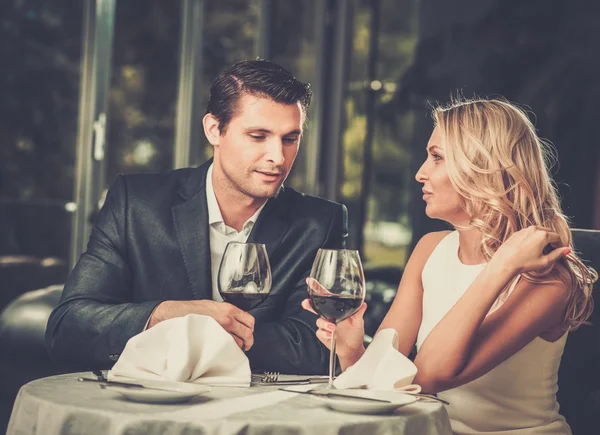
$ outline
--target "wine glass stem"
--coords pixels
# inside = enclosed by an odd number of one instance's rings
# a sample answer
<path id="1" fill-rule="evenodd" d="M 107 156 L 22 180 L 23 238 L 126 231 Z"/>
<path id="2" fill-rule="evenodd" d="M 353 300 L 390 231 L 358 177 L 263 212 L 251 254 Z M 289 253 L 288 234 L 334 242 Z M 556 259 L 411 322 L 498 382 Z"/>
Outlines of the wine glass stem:
<path id="1" fill-rule="evenodd" d="M 329 388 L 333 388 L 333 383 L 335 370 L 336 354 L 335 350 L 336 344 L 336 336 L 335 331 L 332 331 L 331 339 L 330 352 L 329 375 L 328 389 Z"/>

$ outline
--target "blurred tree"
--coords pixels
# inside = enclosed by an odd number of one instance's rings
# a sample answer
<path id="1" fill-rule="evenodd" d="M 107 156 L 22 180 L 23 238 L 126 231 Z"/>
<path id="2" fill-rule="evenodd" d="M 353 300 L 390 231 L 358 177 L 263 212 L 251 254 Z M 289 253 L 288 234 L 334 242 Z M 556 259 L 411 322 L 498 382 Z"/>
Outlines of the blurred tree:
<path id="1" fill-rule="evenodd" d="M 316 8 L 316 2 L 321 0 L 306 0 L 292 3 L 288 0 L 270 0 L 269 34 L 267 51 L 269 59 L 280 64 L 291 71 L 299 80 L 310 83 L 314 86 L 317 75 L 318 63 L 315 37 L 317 33 Z M 315 113 L 316 101 L 322 100 L 323 95 L 313 94 L 312 103 L 308 111 L 308 120 L 306 124 L 300 150 L 286 184 L 301 191 L 311 193 L 307 184 L 308 162 L 309 155 L 308 148 L 317 145 L 310 142 L 314 137 L 310 134 L 313 127 L 312 120 L 316 118 Z"/>
<path id="2" fill-rule="evenodd" d="M 374 157 L 373 186 L 371 194 L 373 205 L 369 214 L 369 220 L 378 221 L 402 221 L 407 224 L 410 204 L 408 194 L 412 177 L 410 173 L 410 164 L 412 157 L 410 143 L 412 138 L 413 116 L 412 112 L 400 112 L 390 111 L 386 103 L 393 98 L 398 88 L 398 80 L 413 63 L 418 33 L 418 0 L 382 0 L 381 29 L 379 40 L 379 61 L 377 67 L 379 79 L 382 83 L 379 102 L 376 112 L 376 133 L 373 150 Z"/>
<path id="3" fill-rule="evenodd" d="M 172 166 L 178 80 L 181 1 L 165 2 L 158 0 L 128 0 L 117 2 L 113 56 L 113 74 L 110 96 L 108 170 L 106 181 L 110 184 L 119 172 L 162 171 L 169 170 Z M 202 41 L 202 71 L 200 91 L 204 106 L 207 102 L 210 84 L 221 71 L 236 61 L 253 58 L 258 16 L 257 1 L 235 0 L 205 1 L 203 22 L 197 25 L 203 26 Z M 212 148 L 205 142 L 191 145 L 203 148 L 201 162 L 212 155 Z"/>
<path id="4" fill-rule="evenodd" d="M 341 194 L 342 199 L 349 207 L 351 241 L 357 239 L 356 234 L 360 231 L 365 231 L 365 258 L 370 265 L 403 265 L 406 257 L 405 247 L 399 242 L 394 242 L 395 247 L 383 247 L 380 238 L 371 233 L 380 222 L 402 223 L 407 228 L 410 203 L 409 189 L 411 177 L 410 171 L 413 116 L 411 112 L 390 110 L 388 103 L 400 87 L 399 80 L 412 63 L 417 39 L 418 11 L 418 0 L 379 0 L 381 11 L 378 35 L 372 35 L 372 17 L 374 1 L 358 1 L 355 10 L 352 60 L 346 99 L 346 130 L 344 134 L 344 173 Z M 371 190 L 367 193 L 361 181 L 364 165 L 363 157 L 368 117 L 374 118 L 375 127 L 372 148 Z M 374 54 L 370 52 L 370 40 L 373 36 L 378 38 L 378 52 L 376 68 L 376 82 L 368 83 L 367 68 Z M 358 203 L 366 194 L 368 203 L 366 222 L 358 222 Z M 377 93 L 377 102 L 373 113 L 367 113 L 366 96 L 374 88 Z"/>
<path id="5" fill-rule="evenodd" d="M 118 174 L 145 171 L 165 171 L 172 168 L 178 76 L 181 1 L 163 2 L 157 0 L 129 0 L 116 2 L 111 85 L 109 96 L 107 160 L 106 183 L 110 185 Z"/>
<path id="6" fill-rule="evenodd" d="M 421 0 L 419 40 L 413 65 L 400 79 L 401 89 L 386 106 L 390 113 L 412 111 L 416 114 L 412 146 L 414 155 L 423 157 L 413 159 L 411 174 L 415 173 L 424 158 L 424 148 L 432 129 L 431 120 L 427 115 L 429 102 L 445 101 L 458 90 L 469 96 L 474 94 L 491 96 L 500 95 L 532 109 L 540 135 L 554 143 L 557 149 L 560 166 L 554 169 L 566 213 L 572 217 L 574 226 L 588 228 L 592 226 L 593 209 L 600 192 L 594 192 L 595 175 L 599 170 L 600 150 L 596 143 L 596 126 L 599 113 L 595 105 L 600 93 L 600 62 L 596 52 L 600 42 L 600 4 L 581 0 L 547 2 L 542 0 L 523 2 L 515 0 L 462 0 L 450 3 L 439 0 Z M 419 189 L 416 184 L 413 189 L 412 223 L 415 242 L 422 234 L 443 226 L 426 218 L 420 199 Z"/>
<path id="7" fill-rule="evenodd" d="M 71 217 L 64 204 L 73 200 L 73 182 L 78 113 L 82 22 L 82 3 L 63 0 L 48 2 L 40 0 L 8 0 L 0 2 L 0 127 L 0 255 L 54 256 L 67 261 Z M 8 286 L 15 283 L 4 280 L 3 285 Z"/>
<path id="8" fill-rule="evenodd" d="M 207 103 L 210 85 L 219 73 L 236 62 L 254 58 L 257 33 L 259 8 L 256 0 L 220 0 L 205 2 L 205 12 L 203 26 L 203 41 L 202 74 L 200 91 L 204 107 Z M 204 143 L 191 145 L 201 147 L 203 151 L 200 163 L 212 156 L 213 148 L 205 140 Z M 196 122 L 202 122 L 199 118 Z"/>
<path id="9" fill-rule="evenodd" d="M 73 182 L 73 171 L 78 107 L 82 20 L 82 3 L 63 0 L 48 2 L 41 0 L 5 0 L 0 3 L 0 86 L 0 180 L 0 196 L 24 200 L 35 198 L 54 198 L 68 201 L 72 200 Z"/>

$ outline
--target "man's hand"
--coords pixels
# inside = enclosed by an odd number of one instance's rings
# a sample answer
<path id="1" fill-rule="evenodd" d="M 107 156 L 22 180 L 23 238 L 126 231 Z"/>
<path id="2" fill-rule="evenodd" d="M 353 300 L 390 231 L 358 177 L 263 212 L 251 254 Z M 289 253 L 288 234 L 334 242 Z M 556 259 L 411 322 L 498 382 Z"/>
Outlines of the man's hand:
<path id="1" fill-rule="evenodd" d="M 148 325 L 148 329 L 161 322 L 172 318 L 184 316 L 188 314 L 199 314 L 208 316 L 214 318 L 225 330 L 231 334 L 238 345 L 245 351 L 249 350 L 253 344 L 253 335 L 255 320 L 253 316 L 246 312 L 226 302 L 217 302 L 209 300 L 199 300 L 195 301 L 164 301 L 158 305 L 151 315 Z"/>

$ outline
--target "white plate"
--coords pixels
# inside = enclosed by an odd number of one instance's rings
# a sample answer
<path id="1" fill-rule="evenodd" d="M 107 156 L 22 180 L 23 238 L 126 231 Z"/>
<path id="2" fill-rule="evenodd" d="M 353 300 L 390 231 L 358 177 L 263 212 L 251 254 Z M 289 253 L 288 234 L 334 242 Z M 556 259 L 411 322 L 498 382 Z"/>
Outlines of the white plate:
<path id="1" fill-rule="evenodd" d="M 106 388 L 110 391 L 114 391 L 126 399 L 132 401 L 146 403 L 168 404 L 169 403 L 179 403 L 187 401 L 196 396 L 210 392 L 210 388 L 206 386 L 195 384 L 173 383 L 174 385 L 166 386 L 162 389 L 140 388 L 132 388 L 113 386 Z"/>
<path id="2" fill-rule="evenodd" d="M 365 401 L 339 397 L 321 397 L 313 396 L 324 403 L 330 408 L 337 411 L 350 413 L 369 414 L 374 414 L 391 413 L 399 407 L 415 402 L 418 398 L 412 395 L 393 391 L 387 392 L 388 391 L 350 390 L 336 390 L 336 394 L 345 394 L 356 397 L 367 397 L 388 400 L 392 403 Z"/>

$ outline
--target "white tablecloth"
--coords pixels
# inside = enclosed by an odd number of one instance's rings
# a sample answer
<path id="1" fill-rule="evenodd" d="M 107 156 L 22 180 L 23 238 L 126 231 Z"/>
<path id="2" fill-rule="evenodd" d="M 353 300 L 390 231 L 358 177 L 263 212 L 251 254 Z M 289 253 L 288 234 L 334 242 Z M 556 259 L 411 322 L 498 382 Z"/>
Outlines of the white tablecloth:
<path id="1" fill-rule="evenodd" d="M 77 382 L 79 376 L 92 377 L 90 373 L 62 375 L 36 380 L 22 387 L 15 402 L 8 429 L 8 434 L 31 434 L 58 435 L 83 434 L 87 435 L 126 434 L 167 434 L 171 435 L 214 434 L 222 435 L 227 434 L 346 434 L 411 434 L 452 435 L 446 409 L 438 403 L 418 401 L 400 408 L 394 414 L 378 416 L 341 413 L 330 410 L 323 403 L 311 396 L 284 392 L 273 386 L 253 386 L 249 388 L 213 387 L 211 392 L 182 404 L 148 404 L 136 403 L 121 399 L 117 393 L 108 389 L 100 389 L 97 384 Z"/>

